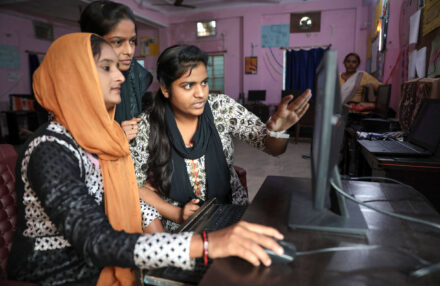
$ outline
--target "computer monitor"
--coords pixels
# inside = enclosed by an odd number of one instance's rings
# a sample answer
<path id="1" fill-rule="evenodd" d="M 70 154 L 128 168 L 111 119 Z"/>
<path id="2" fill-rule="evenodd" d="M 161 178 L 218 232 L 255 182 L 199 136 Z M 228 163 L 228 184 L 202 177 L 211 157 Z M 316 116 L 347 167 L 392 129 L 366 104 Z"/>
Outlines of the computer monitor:
<path id="1" fill-rule="evenodd" d="M 337 166 L 344 133 L 346 115 L 348 111 L 342 109 L 340 90 L 338 79 L 337 62 L 337 51 L 327 51 L 316 71 L 315 118 L 315 122 L 312 146 L 312 193 L 307 196 L 297 194 L 293 189 L 289 217 L 289 227 L 356 234 L 365 234 L 367 230 L 367 225 L 358 205 L 350 201 L 346 201 L 331 185 L 332 181 L 337 187 L 342 189 L 342 184 Z"/>
<path id="2" fill-rule="evenodd" d="M 299 90 L 295 90 L 290 89 L 286 90 L 282 90 L 281 95 L 282 98 L 288 95 L 293 95 L 295 99 L 296 98 L 301 95 L 301 92 Z"/>
<path id="3" fill-rule="evenodd" d="M 266 98 L 266 90 L 249 90 L 248 93 L 248 102 L 253 102 L 264 101 Z"/>
<path id="4" fill-rule="evenodd" d="M 378 87 L 377 95 L 375 103 L 375 113 L 379 116 L 384 119 L 388 118 L 389 104 L 391 93 L 391 84 L 386 84 L 388 85 L 382 85 Z"/>

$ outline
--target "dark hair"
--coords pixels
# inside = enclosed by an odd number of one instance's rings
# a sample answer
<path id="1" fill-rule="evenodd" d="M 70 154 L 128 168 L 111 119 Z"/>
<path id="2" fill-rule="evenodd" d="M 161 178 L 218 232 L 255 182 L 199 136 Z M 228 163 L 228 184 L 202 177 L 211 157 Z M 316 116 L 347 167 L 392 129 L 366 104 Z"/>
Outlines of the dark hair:
<path id="1" fill-rule="evenodd" d="M 92 2 L 86 6 L 80 17 L 80 24 L 81 32 L 85 32 L 94 33 L 103 36 L 111 32 L 114 28 L 121 20 L 126 19 L 131 20 L 135 25 L 135 31 L 136 27 L 135 19 L 134 15 L 131 9 L 125 5 L 109 1 L 100 1 Z"/>
<path id="2" fill-rule="evenodd" d="M 344 64 L 348 59 L 348 57 L 353 56 L 357 59 L 358 63 L 358 66 L 361 62 L 360 57 L 357 53 L 352 52 L 352 53 L 347 54 L 344 59 L 344 63 L 343 61 Z"/>
<path id="3" fill-rule="evenodd" d="M 149 118 L 150 126 L 148 170 L 147 178 L 150 184 L 162 194 L 168 196 L 173 169 L 171 159 L 171 146 L 165 122 L 165 107 L 168 102 L 160 88 L 153 98 L 153 103 L 150 111 Z M 207 66 L 208 58 L 207 54 L 195 46 L 189 45 L 174 45 L 164 50 L 159 57 L 157 63 L 157 78 L 161 86 L 166 89 L 172 98 L 172 83 L 177 80 L 188 71 L 191 73 L 192 69 L 201 63 Z"/>
<path id="4" fill-rule="evenodd" d="M 105 44 L 109 45 L 107 41 L 100 37 L 96 35 L 91 35 L 91 44 L 92 54 L 94 58 L 99 58 L 101 54 L 101 48 L 103 44 Z"/>

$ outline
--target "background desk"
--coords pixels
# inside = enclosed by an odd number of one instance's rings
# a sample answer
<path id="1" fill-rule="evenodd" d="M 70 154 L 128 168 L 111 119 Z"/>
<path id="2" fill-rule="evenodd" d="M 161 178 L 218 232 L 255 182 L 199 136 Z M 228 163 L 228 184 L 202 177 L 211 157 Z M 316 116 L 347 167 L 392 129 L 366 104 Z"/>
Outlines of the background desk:
<path id="1" fill-rule="evenodd" d="M 420 265 L 414 258 L 392 249 L 383 248 L 374 250 L 360 250 L 302 256 L 298 256 L 292 263 L 285 265 L 276 264 L 269 267 L 252 267 L 249 263 L 237 258 L 218 259 L 210 267 L 199 285 L 440 285 L 440 273 L 419 279 L 413 279 L 406 275 Z M 322 248 L 358 244 L 366 245 L 377 244 L 393 247 L 402 247 L 431 262 L 440 262 L 440 231 L 429 227 L 396 219 L 362 208 L 363 213 L 369 226 L 369 230 L 366 237 L 346 236 L 322 232 L 301 230 L 292 230 L 287 227 L 287 217 L 292 189 L 304 192 L 310 191 L 310 179 L 269 176 L 265 181 L 243 217 L 246 220 L 276 227 L 285 235 L 285 239 L 294 243 L 299 251 L 313 250 Z M 440 216 L 418 195 L 397 185 L 365 182 L 344 181 L 344 189 L 352 191 L 361 201 L 376 200 L 372 205 L 383 209 L 430 220 L 440 223 Z"/>
<path id="2" fill-rule="evenodd" d="M 405 157 L 383 156 L 377 156 L 358 144 L 362 155 L 360 169 L 362 173 L 358 175 L 371 176 L 377 176 L 391 178 L 398 180 L 415 188 L 428 198 L 435 208 L 440 212 L 440 159 L 438 156 L 426 157 Z"/>

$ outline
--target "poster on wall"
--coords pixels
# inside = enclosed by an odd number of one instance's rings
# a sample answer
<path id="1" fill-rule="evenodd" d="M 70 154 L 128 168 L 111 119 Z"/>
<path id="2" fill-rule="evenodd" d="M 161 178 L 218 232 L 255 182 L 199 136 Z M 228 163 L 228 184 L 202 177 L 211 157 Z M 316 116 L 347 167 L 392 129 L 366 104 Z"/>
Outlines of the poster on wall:
<path id="1" fill-rule="evenodd" d="M 440 75 L 440 35 L 438 35 L 432 42 L 431 47 L 431 51 L 428 64 L 428 77 L 435 77 Z"/>
<path id="2" fill-rule="evenodd" d="M 410 27 L 409 44 L 416 43 L 417 43 L 418 39 L 419 32 L 419 28 L 420 20 L 421 10 L 419 10 L 413 14 L 410 18 Z"/>
<path id="3" fill-rule="evenodd" d="M 152 38 L 148 36 L 143 36 L 139 38 L 140 42 L 140 55 L 141 57 L 150 56 L 158 56 L 159 54 L 159 45 L 154 38 Z"/>
<path id="4" fill-rule="evenodd" d="M 289 24 L 283 24 L 281 25 L 266 25 L 261 27 L 261 48 L 284 47 L 289 47 L 289 35 L 290 37 L 289 28 Z"/>
<path id="5" fill-rule="evenodd" d="M 12 46 L 8 45 L 0 44 L 0 68 L 7 69 L 19 69 L 20 67 L 20 61 L 19 48 L 16 46 Z"/>
<path id="6" fill-rule="evenodd" d="M 440 13 L 439 15 L 440 7 L 440 0 L 426 0 L 425 5 L 423 11 L 423 24 L 422 31 L 424 37 L 426 35 L 438 27 L 440 27 Z"/>
<path id="7" fill-rule="evenodd" d="M 258 58 L 256 57 L 245 57 L 245 74 L 257 74 L 257 70 Z"/>

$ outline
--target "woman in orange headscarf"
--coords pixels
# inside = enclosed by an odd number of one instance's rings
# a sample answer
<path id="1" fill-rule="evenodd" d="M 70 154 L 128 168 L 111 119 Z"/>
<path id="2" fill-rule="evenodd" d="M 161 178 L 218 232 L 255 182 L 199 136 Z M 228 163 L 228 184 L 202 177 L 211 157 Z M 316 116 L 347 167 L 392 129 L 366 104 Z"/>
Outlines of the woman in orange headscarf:
<path id="1" fill-rule="evenodd" d="M 136 281 L 133 269 L 162 267 L 170 265 L 188 269 L 193 267 L 195 257 L 201 257 L 203 253 L 212 258 L 237 255 L 256 265 L 262 263 L 270 265 L 269 257 L 258 244 L 280 253 L 282 248 L 269 236 L 281 239 L 282 235 L 275 229 L 243 222 L 226 229 L 211 233 L 208 240 L 192 233 L 170 234 L 164 233 L 142 234 L 143 229 L 157 216 L 157 212 L 143 203 L 139 204 L 139 195 L 127 140 L 123 131 L 114 118 L 115 107 L 120 101 L 120 87 L 124 79 L 118 68 L 118 59 L 111 46 L 101 38 L 91 34 L 77 33 L 64 36 L 55 41 L 49 49 L 42 64 L 34 75 L 34 92 L 39 103 L 54 115 L 54 120 L 43 126 L 27 141 L 18 160 L 16 185 L 18 213 L 18 223 L 7 267 L 9 278 L 39 283 L 43 285 L 83 284 L 114 285 L 135 285 Z"/>

